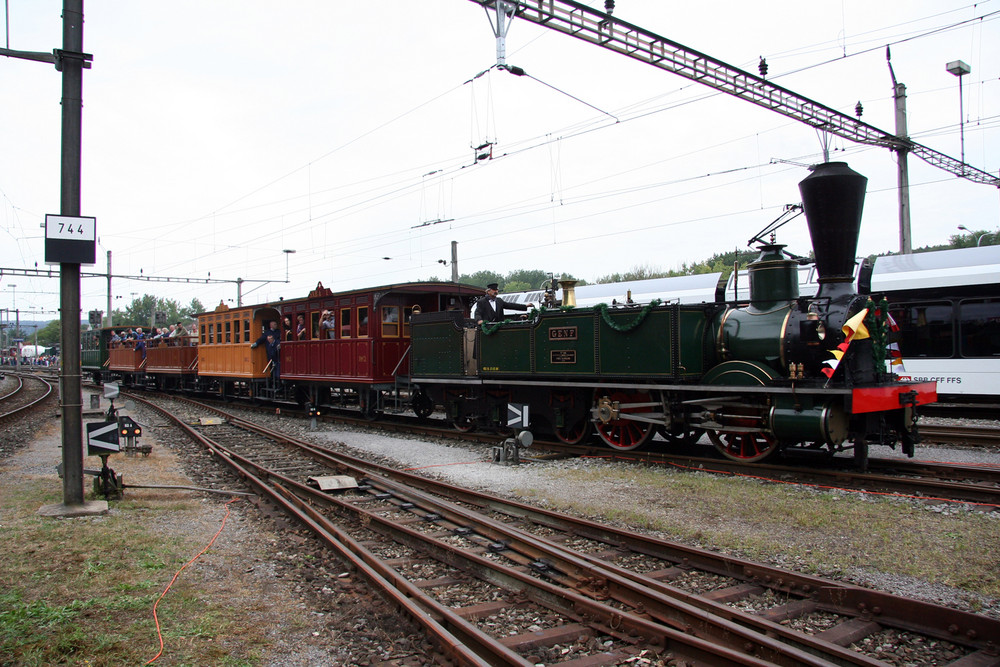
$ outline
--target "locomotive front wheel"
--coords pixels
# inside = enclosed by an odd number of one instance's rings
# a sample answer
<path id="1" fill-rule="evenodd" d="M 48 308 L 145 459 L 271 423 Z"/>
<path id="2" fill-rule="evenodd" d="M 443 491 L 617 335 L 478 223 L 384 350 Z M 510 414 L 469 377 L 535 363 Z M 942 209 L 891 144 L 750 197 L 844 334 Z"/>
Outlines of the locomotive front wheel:
<path id="1" fill-rule="evenodd" d="M 569 445 L 575 445 L 587 439 L 591 433 L 590 421 L 581 418 L 575 425 L 555 429 L 555 434 L 558 440 L 563 443 Z"/>
<path id="2" fill-rule="evenodd" d="M 652 408 L 645 407 L 641 408 L 623 408 L 618 412 L 619 416 L 604 420 L 595 421 L 595 428 L 602 441 L 615 450 L 626 451 L 635 449 L 647 443 L 653 436 L 655 432 L 655 425 L 649 422 L 633 420 L 620 416 L 622 414 L 649 412 Z M 641 392 L 633 392 L 614 391 L 609 395 L 599 389 L 595 394 L 595 406 L 606 396 L 609 400 L 609 404 L 647 403 L 651 401 L 649 394 Z"/>
<path id="3" fill-rule="evenodd" d="M 707 434 L 718 451 L 728 458 L 738 461 L 750 463 L 764 460 L 775 454 L 778 450 L 778 441 L 770 434 L 759 432 L 733 432 L 708 430 Z"/>

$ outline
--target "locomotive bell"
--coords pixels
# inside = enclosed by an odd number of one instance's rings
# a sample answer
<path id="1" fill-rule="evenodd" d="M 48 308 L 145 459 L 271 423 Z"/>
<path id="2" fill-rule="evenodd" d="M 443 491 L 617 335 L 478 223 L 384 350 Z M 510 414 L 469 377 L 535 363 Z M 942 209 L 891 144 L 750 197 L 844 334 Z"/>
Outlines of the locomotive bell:
<path id="1" fill-rule="evenodd" d="M 831 296 L 835 293 L 852 292 L 854 267 L 866 187 L 867 178 L 851 169 L 845 162 L 830 162 L 813 166 L 811 174 L 798 183 L 813 246 L 819 286 L 818 296 Z"/>

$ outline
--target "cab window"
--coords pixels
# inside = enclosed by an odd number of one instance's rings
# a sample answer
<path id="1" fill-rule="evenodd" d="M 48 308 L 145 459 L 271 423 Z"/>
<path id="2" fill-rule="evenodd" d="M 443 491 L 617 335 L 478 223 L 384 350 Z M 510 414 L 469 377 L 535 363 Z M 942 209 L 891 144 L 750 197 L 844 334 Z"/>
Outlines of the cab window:
<path id="1" fill-rule="evenodd" d="M 232 343 L 231 328 L 231 321 L 225 321 L 225 343 Z"/>

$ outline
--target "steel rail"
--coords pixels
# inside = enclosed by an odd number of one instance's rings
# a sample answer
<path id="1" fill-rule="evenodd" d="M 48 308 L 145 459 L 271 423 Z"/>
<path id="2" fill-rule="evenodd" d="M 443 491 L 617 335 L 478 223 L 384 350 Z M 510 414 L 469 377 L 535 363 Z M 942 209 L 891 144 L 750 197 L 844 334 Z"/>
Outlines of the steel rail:
<path id="1" fill-rule="evenodd" d="M 596 558 L 568 551 L 563 547 L 422 493 L 416 493 L 410 488 L 418 487 L 480 505 L 484 504 L 480 494 L 408 473 L 390 469 L 309 444 L 257 424 L 246 422 L 242 425 L 264 435 L 328 454 L 330 464 L 359 475 L 367 472 L 367 480 L 378 479 L 377 486 L 396 498 L 465 527 L 474 526 L 475 530 L 507 550 L 515 550 L 523 556 L 523 566 L 544 562 L 563 574 L 563 583 L 598 598 L 610 597 L 639 609 L 671 626 L 697 628 L 699 636 L 718 641 L 709 634 L 718 621 L 705 619 L 692 610 L 699 609 L 770 637 L 780 637 L 782 642 L 837 664 L 875 665 L 879 662 L 830 642 L 790 630 L 776 622 L 743 613 L 719 602 L 686 593 L 654 579 L 633 573 Z M 727 568 L 713 568 L 732 576 L 734 569 L 742 569 L 742 577 L 762 582 L 782 582 L 773 588 L 814 598 L 817 607 L 857 617 L 866 609 L 878 609 L 881 622 L 947 639 L 954 639 L 953 633 L 909 619 L 892 618 L 893 610 L 904 604 L 904 599 L 855 586 L 839 584 L 778 569 L 762 567 L 755 573 L 746 563 L 733 559 Z M 650 541 L 620 532 L 611 539 L 606 533 L 596 538 L 606 528 L 589 522 L 562 517 L 563 522 L 574 522 L 574 532 L 651 555 Z M 935 607 L 936 618 L 948 620 L 946 627 L 954 627 L 980 634 L 1000 629 L 1000 623 L 990 625 L 979 616 Z M 781 665 L 781 653 L 768 655 L 766 645 L 749 651 L 755 655 L 762 655 Z M 494 510 L 512 505 L 494 498 L 487 505 Z M 304 485 L 295 485 L 306 493 L 327 497 Z M 520 505 L 521 517 L 535 511 L 528 506 Z M 389 477 L 402 480 L 406 487 L 390 481 Z M 553 522 L 539 521 L 551 527 Z M 685 560 L 690 563 L 691 550 Z M 677 602 L 666 601 L 663 595 Z"/>
<path id="2" fill-rule="evenodd" d="M 504 513 L 547 527 L 677 563 L 685 568 L 694 567 L 724 576 L 737 578 L 792 595 L 814 600 L 818 606 L 832 612 L 860 617 L 879 609 L 877 616 L 880 623 L 951 641 L 960 636 L 988 638 L 1000 635 L 1000 620 L 926 603 L 918 602 L 854 585 L 833 581 L 714 553 L 645 536 L 456 486 L 443 482 L 331 452 L 337 460 L 349 459 L 354 464 L 429 492 L 443 495 L 457 501 Z M 724 606 L 706 603 L 648 578 L 640 576 L 636 579 L 658 590 L 684 598 L 688 601 L 766 632 L 782 633 L 784 626 L 773 627 Z M 608 566 L 604 561 L 579 554 L 581 558 Z M 619 574 L 636 578 L 635 574 L 620 570 Z M 895 615 L 898 608 L 906 611 L 906 615 Z M 988 648 L 984 643 L 976 648 Z"/>
<path id="3" fill-rule="evenodd" d="M 423 533 L 348 502 L 331 496 L 283 475 L 261 469 L 260 474 L 272 479 L 310 501 L 323 503 L 362 517 L 363 523 L 405 545 L 433 554 L 435 558 L 474 576 L 526 595 L 535 602 L 569 617 L 582 617 L 599 623 L 603 632 L 619 637 L 638 636 L 665 646 L 682 655 L 714 665 L 828 665 L 832 663 L 725 620 L 693 610 L 682 610 L 669 625 L 652 621 L 609 605 L 590 595 L 583 594 L 564 581 L 562 586 L 553 584 L 461 548 L 432 539 Z M 430 501 L 383 478 L 382 483 L 400 504 L 411 503 L 405 510 L 412 512 L 418 504 L 430 514 L 435 513 L 427 506 L 444 514 L 449 513 L 442 501 Z M 489 531 L 483 527 L 490 523 L 482 517 L 475 519 L 469 515 L 464 523 L 460 515 L 454 516 L 453 531 L 475 525 L 484 537 L 507 538 L 498 552 L 509 558 L 514 536 L 510 531 Z M 337 459 L 281 433 L 234 418 L 233 423 L 264 435 L 313 450 L 312 456 L 328 456 L 330 465 L 343 469 L 345 465 Z M 659 605 L 647 594 L 648 608 L 684 607 L 676 601 L 661 599 Z M 230 450 L 225 456 L 247 467 L 259 467 L 253 462 Z M 535 541 L 539 557 L 547 553 L 555 559 L 557 549 L 547 550 L 532 536 L 527 541 Z M 849 664 L 878 665 L 878 662 L 862 661 Z M 564 552 L 557 554 L 564 559 L 574 558 Z M 578 570 L 585 571 L 587 566 L 580 561 Z M 538 559 L 520 561 L 526 566 Z"/>
<path id="4" fill-rule="evenodd" d="M 519 535 L 507 526 L 478 517 L 384 479 L 380 480 L 383 488 L 391 488 L 391 494 L 412 499 L 413 505 L 429 506 L 442 515 L 442 522 L 452 513 L 454 530 L 476 525 L 481 535 L 503 546 L 504 557 L 516 541 L 532 543 L 536 553 L 519 562 L 526 567 L 545 556 L 565 562 L 574 561 L 579 581 L 576 588 L 564 580 L 560 586 L 502 565 L 464 549 L 432 539 L 420 532 L 351 503 L 330 496 L 285 475 L 270 470 L 235 451 L 213 444 L 213 449 L 257 486 L 277 483 L 312 502 L 322 502 L 363 518 L 362 523 L 410 547 L 434 554 L 435 558 L 485 580 L 525 594 L 535 602 L 569 617 L 582 617 L 598 623 L 603 632 L 620 637 L 641 636 L 685 656 L 710 664 L 757 665 L 877 665 L 881 663 L 850 652 L 854 659 L 830 662 L 828 652 L 821 657 L 723 618 L 703 611 L 611 573 L 597 570 L 573 554 L 529 535 Z M 280 432 L 230 416 L 226 419 L 229 424 L 296 447 L 311 458 L 324 460 L 332 467 L 365 473 L 330 454 Z M 651 620 L 609 605 L 596 598 L 606 598 L 611 587 L 620 601 L 634 604 L 636 599 L 644 600 L 648 612 L 658 611 L 667 622 Z M 603 582 L 589 596 L 578 592 L 586 582 Z M 616 585 L 608 588 L 609 579 Z M 832 652 L 844 651 L 836 646 Z"/>
<path id="5" fill-rule="evenodd" d="M 18 379 L 19 384 L 17 388 L 9 394 L 3 397 L 2 401 L 12 400 L 16 400 L 27 391 L 24 382 L 24 378 L 30 378 L 41 383 L 44 389 L 43 394 L 38 398 L 7 412 L 0 414 L 0 422 L 3 422 L 25 413 L 51 396 L 53 392 L 53 388 L 52 383 L 45 379 L 34 375 L 15 375 Z"/>

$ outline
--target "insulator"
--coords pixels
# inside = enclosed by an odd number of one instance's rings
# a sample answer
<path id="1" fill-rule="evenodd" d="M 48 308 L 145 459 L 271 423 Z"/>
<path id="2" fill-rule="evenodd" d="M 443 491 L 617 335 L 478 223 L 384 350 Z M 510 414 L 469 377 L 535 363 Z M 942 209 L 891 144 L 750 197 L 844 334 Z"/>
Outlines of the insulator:
<path id="1" fill-rule="evenodd" d="M 605 9 L 607 14 L 612 14 L 615 7 L 615 0 L 605 0 Z"/>
<path id="2" fill-rule="evenodd" d="M 862 117 L 863 112 L 863 108 L 862 104 L 859 100 L 855 107 L 855 113 L 858 118 Z"/>
<path id="3" fill-rule="evenodd" d="M 768 70 L 768 66 L 764 57 L 760 56 L 758 67 L 761 78 L 766 77 Z"/>

